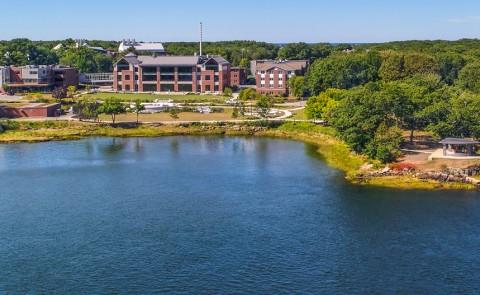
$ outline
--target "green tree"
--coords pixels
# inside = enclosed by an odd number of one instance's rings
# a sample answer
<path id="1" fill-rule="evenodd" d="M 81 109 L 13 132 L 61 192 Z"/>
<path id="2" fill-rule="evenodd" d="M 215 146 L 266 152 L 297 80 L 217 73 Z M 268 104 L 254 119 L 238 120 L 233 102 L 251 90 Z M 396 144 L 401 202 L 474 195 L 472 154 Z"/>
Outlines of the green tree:
<path id="1" fill-rule="evenodd" d="M 104 55 L 86 47 L 81 47 L 77 48 L 69 48 L 61 53 L 60 62 L 62 65 L 71 66 L 77 68 L 80 72 L 85 73 L 107 72 L 111 72 L 113 68 L 113 62 L 112 58 Z"/>
<path id="2" fill-rule="evenodd" d="M 180 111 L 175 107 L 173 107 L 169 109 L 169 114 L 171 118 L 176 120 L 177 119 L 179 118 L 179 113 Z"/>
<path id="3" fill-rule="evenodd" d="M 385 124 L 388 128 L 401 126 L 405 115 L 408 111 L 408 104 L 404 95 L 398 95 L 400 91 L 395 84 L 383 90 L 383 83 L 368 83 L 363 87 L 358 87 L 346 92 L 338 104 L 331 112 L 329 119 L 329 123 L 338 131 L 340 135 L 353 150 L 362 153 L 368 152 L 374 154 L 371 150 L 375 135 L 380 125 Z"/>
<path id="4" fill-rule="evenodd" d="M 223 92 L 223 95 L 228 97 L 232 97 L 233 93 L 232 89 L 228 87 L 226 87 Z"/>
<path id="5" fill-rule="evenodd" d="M 367 83 L 378 79 L 378 72 L 381 62 L 377 52 L 371 52 L 366 54 L 341 54 L 333 55 L 326 59 L 317 60 L 311 65 L 307 74 L 307 86 L 310 94 L 315 95 L 329 88 L 349 89 L 353 87 Z"/>
<path id="6" fill-rule="evenodd" d="M 66 91 L 65 87 L 56 87 L 52 92 L 52 97 L 59 101 L 60 101 L 67 97 L 67 89 Z"/>
<path id="7" fill-rule="evenodd" d="M 409 77 L 420 74 L 439 74 L 440 69 L 439 65 L 433 56 L 427 54 L 421 53 L 411 53 L 404 56 L 404 68 L 406 76 Z"/>
<path id="8" fill-rule="evenodd" d="M 242 100 L 253 100 L 257 98 L 258 96 L 258 94 L 254 88 L 245 88 L 241 90 L 239 94 L 239 99 Z"/>
<path id="9" fill-rule="evenodd" d="M 304 43 L 300 42 L 302 43 L 292 43 L 284 45 L 279 51 L 278 54 L 278 59 L 287 60 L 291 59 L 294 60 L 310 59 L 312 52 L 311 48 L 308 44 Z"/>
<path id="10" fill-rule="evenodd" d="M 480 93 L 480 62 L 474 62 L 469 64 L 468 64 L 460 71 L 457 83 L 462 89 L 470 91 L 476 93 Z"/>
<path id="11" fill-rule="evenodd" d="M 442 125 L 448 129 L 443 130 L 444 135 L 459 137 L 469 137 L 480 138 L 480 95 L 465 92 L 451 101 L 451 110 L 449 115 Z"/>
<path id="12" fill-rule="evenodd" d="M 139 120 L 139 115 L 144 109 L 145 111 L 145 107 L 142 103 L 140 99 L 137 99 L 133 105 L 132 111 L 136 114 L 136 123 L 138 126 Z"/>
<path id="13" fill-rule="evenodd" d="M 125 113 L 126 111 L 126 107 L 125 105 L 114 98 L 110 98 L 110 99 L 105 100 L 103 104 L 100 107 L 99 112 L 105 114 L 110 115 L 112 120 L 112 124 L 115 125 L 116 119 L 116 115 Z"/>
<path id="14" fill-rule="evenodd" d="M 344 91 L 337 89 L 330 88 L 332 89 L 328 89 L 317 96 L 310 97 L 306 104 L 305 113 L 307 118 L 315 120 L 323 119 L 324 120 L 328 120 L 329 114 L 335 107 L 341 99 Z"/>
<path id="15" fill-rule="evenodd" d="M 442 81 L 449 85 L 453 85 L 457 78 L 461 70 L 465 65 L 465 59 L 460 54 L 447 52 L 449 53 L 443 53 L 437 55 L 437 62 L 439 65 L 439 72 L 442 78 Z"/>
<path id="16" fill-rule="evenodd" d="M 57 55 L 46 48 L 27 39 L 15 39 L 4 43 L 0 48 L 0 65 L 14 65 L 18 66 L 29 65 L 46 65 L 53 64 L 57 63 L 58 59 Z"/>
<path id="17" fill-rule="evenodd" d="M 97 120 L 100 113 L 100 105 L 96 100 L 88 98 L 87 98 L 80 100 L 73 105 L 73 111 L 80 120 Z"/>
<path id="18" fill-rule="evenodd" d="M 273 106 L 273 100 L 271 97 L 265 96 L 261 96 L 258 100 L 256 104 L 256 108 L 257 112 L 261 118 L 265 119 L 267 118 L 270 111 Z"/>
<path id="19" fill-rule="evenodd" d="M 77 87 L 72 85 L 70 86 L 68 86 L 67 89 L 67 95 L 68 97 L 73 98 L 73 97 L 75 94 L 77 90 Z"/>
<path id="20" fill-rule="evenodd" d="M 399 80 L 404 78 L 404 60 L 403 55 L 397 53 L 393 51 L 388 51 L 383 54 L 383 61 L 379 70 L 379 76 L 382 80 L 387 81 L 392 81 Z"/>
<path id="21" fill-rule="evenodd" d="M 389 127 L 383 122 L 378 128 L 375 133 L 372 141 L 368 144 L 367 149 L 367 153 L 370 157 L 378 160 L 384 163 L 389 163 L 395 161 L 401 154 L 400 149 L 400 145 L 403 140 L 402 134 L 400 129 L 396 127 Z"/>
<path id="22" fill-rule="evenodd" d="M 307 94 L 307 88 L 305 82 L 305 77 L 301 76 L 295 76 L 289 79 L 289 88 L 291 95 L 292 95 L 299 99 L 305 97 Z"/>
<path id="23" fill-rule="evenodd" d="M 239 64 L 240 67 L 243 68 L 248 69 L 250 66 L 249 60 L 246 58 L 242 58 Z"/>

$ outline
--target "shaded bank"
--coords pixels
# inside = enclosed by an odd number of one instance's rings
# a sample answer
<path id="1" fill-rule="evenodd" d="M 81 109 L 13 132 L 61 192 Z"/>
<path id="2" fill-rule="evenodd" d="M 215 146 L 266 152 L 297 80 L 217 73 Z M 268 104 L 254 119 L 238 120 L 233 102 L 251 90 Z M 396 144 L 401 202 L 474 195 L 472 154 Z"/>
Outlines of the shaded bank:
<path id="1" fill-rule="evenodd" d="M 264 136 L 293 139 L 303 141 L 318 146 L 317 152 L 328 165 L 344 172 L 346 177 L 350 182 L 361 185 L 367 185 L 399 189 L 427 189 L 431 190 L 454 189 L 474 189 L 475 185 L 452 182 L 443 182 L 431 180 L 424 180 L 409 176 L 395 176 L 362 178 L 358 177 L 368 167 L 377 168 L 381 166 L 378 162 L 372 161 L 366 157 L 352 152 L 346 144 L 336 137 L 334 129 L 307 123 L 295 123 L 253 122 L 241 124 L 201 124 L 203 123 L 172 125 L 152 124 L 148 125 L 120 124 L 115 127 L 107 124 L 99 124 L 71 121 L 23 122 L 11 121 L 3 124 L 3 131 L 0 135 L 0 143 L 37 142 L 59 140 L 75 140 L 91 136 L 122 137 L 153 137 L 177 135 L 202 135 L 225 136 Z"/>

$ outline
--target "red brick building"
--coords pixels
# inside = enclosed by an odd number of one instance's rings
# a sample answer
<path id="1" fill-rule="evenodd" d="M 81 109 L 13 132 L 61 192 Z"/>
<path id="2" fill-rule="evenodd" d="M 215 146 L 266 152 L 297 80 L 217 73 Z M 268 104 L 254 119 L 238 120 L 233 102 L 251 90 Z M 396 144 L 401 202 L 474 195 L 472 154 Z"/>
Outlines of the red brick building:
<path id="1" fill-rule="evenodd" d="M 247 80 L 247 71 L 245 68 L 237 67 L 232 67 L 231 70 L 230 82 L 232 87 L 243 85 L 245 85 Z"/>
<path id="2" fill-rule="evenodd" d="M 8 79 L 4 79 L 3 83 L 8 84 L 10 90 L 14 92 L 31 91 L 43 91 L 47 92 L 52 90 L 57 87 L 79 86 L 79 74 L 77 69 L 68 67 L 52 66 L 47 66 L 43 65 L 37 66 L 28 65 L 28 66 L 17 67 L 13 66 L 8 67 L 4 70 L 9 71 L 8 75 Z"/>
<path id="3" fill-rule="evenodd" d="M 0 118 L 11 118 L 34 117 L 55 117 L 60 115 L 60 104 L 58 103 L 51 104 L 39 103 L 28 103 L 24 104 L 8 104 L 0 105 Z"/>
<path id="4" fill-rule="evenodd" d="M 129 53 L 114 65 L 113 80 L 113 86 L 115 91 L 137 92 L 185 92 L 208 93 L 218 93 L 223 92 L 225 88 L 231 86 L 231 67 L 230 63 L 221 57 L 217 56 L 138 56 L 132 53 Z"/>
<path id="5" fill-rule="evenodd" d="M 304 75 L 308 66 L 308 61 L 304 60 L 274 61 L 272 60 L 261 60 L 252 62 L 252 68 L 255 72 L 256 82 L 256 89 L 258 93 L 279 96 L 289 96 L 288 81 L 289 79 L 296 75 Z"/>

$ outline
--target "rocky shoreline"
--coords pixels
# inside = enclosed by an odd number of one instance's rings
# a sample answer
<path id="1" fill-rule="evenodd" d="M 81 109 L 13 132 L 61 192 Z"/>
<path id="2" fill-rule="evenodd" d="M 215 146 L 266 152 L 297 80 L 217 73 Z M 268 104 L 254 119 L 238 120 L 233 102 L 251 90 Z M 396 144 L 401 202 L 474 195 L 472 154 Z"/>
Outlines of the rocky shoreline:
<path id="1" fill-rule="evenodd" d="M 454 168 L 446 168 L 441 171 L 417 171 L 413 169 L 396 170 L 388 167 L 373 172 L 360 174 L 358 176 L 359 180 L 365 180 L 378 177 L 394 177 L 407 176 L 422 180 L 432 180 L 444 183 L 455 183 L 472 184 L 480 191 L 480 179 L 475 178 L 475 176 L 480 176 L 480 165 L 475 165 L 464 169 Z"/>

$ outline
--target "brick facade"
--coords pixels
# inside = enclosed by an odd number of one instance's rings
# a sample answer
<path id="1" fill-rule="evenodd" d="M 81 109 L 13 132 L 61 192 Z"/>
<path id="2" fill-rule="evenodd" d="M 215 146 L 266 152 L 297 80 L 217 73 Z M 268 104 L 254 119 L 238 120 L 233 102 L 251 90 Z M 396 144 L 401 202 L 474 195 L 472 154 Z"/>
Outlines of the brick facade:
<path id="1" fill-rule="evenodd" d="M 232 67 L 231 69 L 231 73 L 230 77 L 231 82 L 230 85 L 233 86 L 239 86 L 244 85 L 246 84 L 247 76 L 247 70 L 244 68 L 236 67 Z"/>
<path id="2" fill-rule="evenodd" d="M 258 93 L 266 95 L 283 96 L 289 96 L 289 91 L 288 87 L 289 79 L 296 75 L 303 75 L 306 71 L 308 64 L 308 62 L 304 60 L 286 61 L 269 61 L 264 60 L 255 62 L 255 67 L 256 89 Z"/>
<path id="3" fill-rule="evenodd" d="M 5 81 L 13 92 L 24 91 L 50 91 L 57 87 L 79 86 L 79 74 L 78 70 L 74 68 L 54 66 L 27 66 L 21 67 L 9 66 L 9 77 L 8 81 Z M 43 75 L 37 74 L 41 70 Z"/>
<path id="4" fill-rule="evenodd" d="M 55 117 L 59 115 L 60 105 L 59 103 L 51 104 L 39 104 L 31 103 L 33 104 L 28 104 L 24 106 L 19 107 L 1 106 L 0 104 L 0 117 L 7 118 L 11 118 L 34 117 Z"/>
<path id="5" fill-rule="evenodd" d="M 202 93 L 215 92 L 219 93 L 224 91 L 225 88 L 231 86 L 231 67 L 229 62 L 220 57 L 198 56 L 188 56 L 184 57 L 166 56 L 153 57 L 149 56 L 137 56 L 133 54 L 129 54 L 115 64 L 113 75 L 113 85 L 115 91 L 138 92 L 198 92 Z"/>

